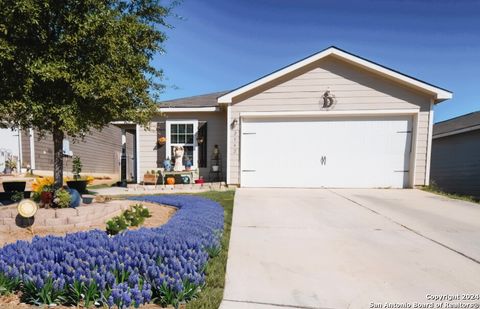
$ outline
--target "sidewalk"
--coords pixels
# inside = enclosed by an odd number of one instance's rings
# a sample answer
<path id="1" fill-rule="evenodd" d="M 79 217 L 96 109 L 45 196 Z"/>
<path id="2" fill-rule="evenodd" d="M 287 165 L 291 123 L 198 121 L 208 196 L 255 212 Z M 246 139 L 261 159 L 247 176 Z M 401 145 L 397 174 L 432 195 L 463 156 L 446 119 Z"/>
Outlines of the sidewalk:
<path id="1" fill-rule="evenodd" d="M 158 194 L 167 194 L 190 193 L 195 193 L 213 191 L 225 191 L 231 189 L 223 182 L 218 182 L 214 183 L 194 184 L 161 185 L 138 185 L 136 184 L 130 185 L 126 188 L 122 187 L 113 187 L 97 189 L 90 190 L 97 195 L 107 196 L 126 195 L 135 195 Z"/>

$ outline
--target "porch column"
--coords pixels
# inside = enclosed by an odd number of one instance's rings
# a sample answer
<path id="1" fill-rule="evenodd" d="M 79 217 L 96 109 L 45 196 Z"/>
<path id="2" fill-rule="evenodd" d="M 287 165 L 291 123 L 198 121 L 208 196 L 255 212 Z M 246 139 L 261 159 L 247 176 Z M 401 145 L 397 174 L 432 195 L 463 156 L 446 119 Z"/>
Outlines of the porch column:
<path id="1" fill-rule="evenodd" d="M 126 144 L 126 130 L 127 129 L 123 128 L 121 129 L 122 135 L 122 145 L 121 164 L 121 177 L 120 186 L 123 187 L 127 187 L 127 181 L 126 177 L 127 171 L 127 163 Z"/>

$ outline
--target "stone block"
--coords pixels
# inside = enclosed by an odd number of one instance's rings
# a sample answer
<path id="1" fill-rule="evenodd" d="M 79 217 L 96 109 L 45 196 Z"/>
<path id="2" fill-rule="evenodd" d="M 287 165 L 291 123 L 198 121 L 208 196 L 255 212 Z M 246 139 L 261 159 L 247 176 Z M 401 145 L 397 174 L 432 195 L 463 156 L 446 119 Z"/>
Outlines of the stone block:
<path id="1" fill-rule="evenodd" d="M 56 213 L 55 209 L 38 209 L 37 213 L 35 214 L 35 218 L 41 218 L 45 219 L 50 218 L 55 218 Z"/>
<path id="2" fill-rule="evenodd" d="M 77 210 L 73 208 L 66 208 L 64 209 L 56 209 L 56 218 L 67 218 L 77 216 Z"/>
<path id="3" fill-rule="evenodd" d="M 79 207 L 76 209 L 79 216 L 88 215 L 96 213 L 96 207 L 92 206 L 86 206 L 82 207 Z"/>
<path id="4" fill-rule="evenodd" d="M 68 222 L 67 218 L 46 218 L 45 221 L 45 226 L 55 226 L 64 225 L 68 223 Z"/>
<path id="5" fill-rule="evenodd" d="M 10 226 L 8 225 L 0 225 L 0 232 L 5 233 L 11 232 L 10 231 Z"/>
<path id="6" fill-rule="evenodd" d="M 85 215 L 81 216 L 69 217 L 67 220 L 68 224 L 74 224 L 86 222 L 88 221 L 87 219 L 87 215 Z"/>

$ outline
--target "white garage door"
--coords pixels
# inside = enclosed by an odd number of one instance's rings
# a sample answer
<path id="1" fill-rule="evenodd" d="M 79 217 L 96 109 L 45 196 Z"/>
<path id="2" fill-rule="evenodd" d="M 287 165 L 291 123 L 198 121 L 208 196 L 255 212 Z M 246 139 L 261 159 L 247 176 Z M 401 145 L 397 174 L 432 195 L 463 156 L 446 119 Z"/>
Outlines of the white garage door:
<path id="1" fill-rule="evenodd" d="M 387 187 L 401 188 L 409 185 L 409 162 L 411 147 L 411 117 L 407 116 L 372 118 L 371 117 L 304 119 L 295 118 L 289 119 L 242 119 L 241 140 L 241 187 L 309 187 L 364 188 Z"/>

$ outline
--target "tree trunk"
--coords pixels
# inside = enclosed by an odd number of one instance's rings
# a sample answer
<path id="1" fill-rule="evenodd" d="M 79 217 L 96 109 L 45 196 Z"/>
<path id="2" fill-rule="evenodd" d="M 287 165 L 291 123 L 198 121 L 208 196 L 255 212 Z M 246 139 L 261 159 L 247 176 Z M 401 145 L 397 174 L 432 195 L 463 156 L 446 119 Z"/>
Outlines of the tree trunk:
<path id="1" fill-rule="evenodd" d="M 53 132 L 54 154 L 54 185 L 55 189 L 61 188 L 63 185 L 63 144 L 64 132 L 59 129 L 55 128 Z"/>

